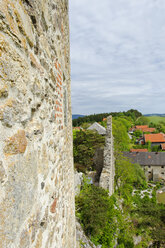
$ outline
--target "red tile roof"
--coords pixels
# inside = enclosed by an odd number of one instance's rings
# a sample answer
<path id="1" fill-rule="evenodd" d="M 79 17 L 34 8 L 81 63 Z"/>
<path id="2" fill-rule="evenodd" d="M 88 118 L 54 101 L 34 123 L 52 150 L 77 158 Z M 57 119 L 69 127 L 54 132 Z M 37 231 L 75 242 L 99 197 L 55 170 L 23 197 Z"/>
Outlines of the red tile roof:
<path id="1" fill-rule="evenodd" d="M 135 126 L 135 129 L 140 129 L 141 130 L 145 128 L 148 128 L 148 125 L 139 125 Z"/>
<path id="2" fill-rule="evenodd" d="M 135 126 L 136 131 L 137 130 L 140 130 L 144 132 L 153 132 L 157 129 L 153 128 L 150 128 L 146 125 L 138 125 L 140 126 Z"/>
<path id="3" fill-rule="evenodd" d="M 148 149 L 130 149 L 130 152 L 148 152 Z"/>
<path id="4" fill-rule="evenodd" d="M 74 130 L 80 130 L 82 128 L 78 127 L 73 127 Z"/>
<path id="5" fill-rule="evenodd" d="M 145 142 L 151 141 L 149 142 L 153 143 L 162 143 L 160 142 L 164 143 L 165 141 L 165 139 L 164 134 L 160 133 L 156 134 L 145 134 L 144 136 Z"/>
<path id="6" fill-rule="evenodd" d="M 151 132 L 151 133 L 156 131 L 156 129 L 154 128 L 143 128 L 142 131 L 145 132 Z"/>

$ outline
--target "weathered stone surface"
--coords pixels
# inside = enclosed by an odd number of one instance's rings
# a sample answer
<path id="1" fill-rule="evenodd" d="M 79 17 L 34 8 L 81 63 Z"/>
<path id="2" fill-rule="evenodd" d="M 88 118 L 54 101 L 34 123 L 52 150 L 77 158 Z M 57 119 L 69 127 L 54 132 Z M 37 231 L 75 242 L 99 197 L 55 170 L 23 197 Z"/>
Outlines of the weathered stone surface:
<path id="1" fill-rule="evenodd" d="M 134 236 L 133 238 L 134 244 L 135 246 L 139 244 L 142 240 L 142 237 L 140 236 Z"/>
<path id="2" fill-rule="evenodd" d="M 77 170 L 74 175 L 75 189 L 75 193 L 77 196 L 80 192 L 80 188 L 82 184 L 83 180 L 83 173 L 81 172 L 78 173 Z"/>
<path id="3" fill-rule="evenodd" d="M 55 213 L 57 204 L 57 198 L 55 198 L 52 204 L 50 209 L 51 213 Z"/>
<path id="4" fill-rule="evenodd" d="M 0 90 L 0 98 L 3 97 L 7 97 L 8 95 L 8 89 L 7 85 L 6 85 L 2 82 L 1 81 Z"/>
<path id="5" fill-rule="evenodd" d="M 96 172 L 95 181 L 98 182 L 99 182 L 100 176 L 103 168 L 104 156 L 104 148 L 97 148 L 95 152 L 94 159 L 95 166 L 96 168 Z"/>
<path id="6" fill-rule="evenodd" d="M 79 222 L 76 219 L 76 239 L 77 243 L 76 248 L 101 248 L 101 245 L 95 246 L 85 234 Z"/>
<path id="7" fill-rule="evenodd" d="M 70 79 L 69 38 L 68 7 L 68 0 L 0 0 L 0 129 L 1 133 L 0 150 L 0 247 L 11 248 L 41 247 L 46 248 L 75 248 L 76 244 L 75 225 L 74 184 L 74 176 L 72 150 L 72 123 L 71 112 Z"/>
<path id="8" fill-rule="evenodd" d="M 99 185 L 101 187 L 109 190 L 109 195 L 112 195 L 114 192 L 114 179 L 115 173 L 114 154 L 113 140 L 112 129 L 112 116 L 109 116 L 107 119 L 107 126 L 106 137 L 106 141 L 104 149 L 104 156 L 103 167 L 100 178 Z"/>
<path id="9" fill-rule="evenodd" d="M 27 140 L 25 135 L 25 131 L 23 130 L 18 130 L 18 131 L 15 135 L 11 137 L 6 140 L 6 144 L 4 148 L 4 152 L 6 155 L 10 155 L 15 154 L 24 153 L 26 149 L 27 144 Z"/>
<path id="10" fill-rule="evenodd" d="M 5 174 L 5 169 L 4 169 L 2 161 L 0 161 L 0 182 L 3 183 L 4 179 L 6 172 Z"/>
<path id="11" fill-rule="evenodd" d="M 30 246 L 30 236 L 28 230 L 23 230 L 22 234 L 21 232 L 20 243 L 20 247 L 29 248 Z"/>

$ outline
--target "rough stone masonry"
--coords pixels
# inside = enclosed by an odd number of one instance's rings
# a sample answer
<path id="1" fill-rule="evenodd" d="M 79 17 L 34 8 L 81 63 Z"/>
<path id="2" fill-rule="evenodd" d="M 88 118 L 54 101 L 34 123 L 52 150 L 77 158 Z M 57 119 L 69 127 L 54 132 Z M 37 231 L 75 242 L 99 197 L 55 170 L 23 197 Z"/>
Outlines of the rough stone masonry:
<path id="1" fill-rule="evenodd" d="M 109 191 L 109 195 L 112 195 L 114 192 L 114 182 L 115 170 L 114 151 L 113 141 L 112 128 L 112 116 L 109 116 L 107 119 L 107 123 L 106 138 L 104 150 L 103 159 L 103 167 L 100 178 L 99 185 L 101 187 Z"/>
<path id="2" fill-rule="evenodd" d="M 40 248 L 75 248 L 75 219 L 74 196 L 74 176 L 73 169 L 71 119 L 70 84 L 69 32 L 68 21 L 68 0 L 0 0 L 0 136 L 0 247 L 5 248 Z"/>

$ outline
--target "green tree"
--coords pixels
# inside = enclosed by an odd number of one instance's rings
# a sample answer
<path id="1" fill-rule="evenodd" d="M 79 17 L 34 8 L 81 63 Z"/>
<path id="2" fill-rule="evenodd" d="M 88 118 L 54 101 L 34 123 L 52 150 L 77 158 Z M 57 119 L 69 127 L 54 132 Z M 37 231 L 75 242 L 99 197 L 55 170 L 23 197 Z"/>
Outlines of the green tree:
<path id="1" fill-rule="evenodd" d="M 156 145 L 152 147 L 151 150 L 153 152 L 157 152 L 161 151 L 161 149 L 160 145 Z"/>
<path id="2" fill-rule="evenodd" d="M 86 235 L 95 237 L 102 234 L 104 228 L 106 225 L 108 219 L 109 221 L 110 212 L 112 212 L 114 208 L 112 203 L 109 198 L 108 193 L 108 192 L 101 188 L 96 186 L 85 183 L 80 193 L 76 198 L 76 207 L 79 219 L 80 219 L 82 225 L 83 225 Z"/>
<path id="3" fill-rule="evenodd" d="M 133 134 L 134 134 L 134 136 L 138 138 L 142 137 L 143 133 L 141 130 L 135 130 Z"/>
<path id="4" fill-rule="evenodd" d="M 92 124 L 85 122 L 81 124 L 81 128 L 86 129 Z"/>
<path id="5" fill-rule="evenodd" d="M 131 230 L 133 225 L 130 222 L 127 215 L 126 216 L 118 205 L 115 196 L 109 197 L 108 192 L 101 188 L 88 184 L 86 178 L 80 193 L 76 198 L 76 212 L 79 219 L 87 236 L 89 236 L 92 241 L 96 244 L 101 244 L 103 248 L 113 248 L 115 244 L 116 238 L 119 247 L 123 247 L 134 248 L 133 243 L 132 232 Z"/>
<path id="6" fill-rule="evenodd" d="M 129 197 L 130 198 L 132 193 L 133 187 L 142 187 L 146 186 L 146 182 L 144 173 L 140 165 L 131 163 L 130 160 L 123 156 L 122 153 L 118 153 L 116 157 L 115 170 L 115 183 L 119 193 L 122 196 L 127 200 L 129 201 Z"/>
<path id="7" fill-rule="evenodd" d="M 151 152 L 151 141 L 147 141 L 146 144 L 148 151 L 149 152 Z"/>
<path id="8" fill-rule="evenodd" d="M 114 141 L 115 150 L 120 151 L 128 151 L 130 147 L 130 139 L 127 132 L 127 126 L 126 121 L 125 119 L 123 123 L 123 119 L 122 121 L 121 118 L 113 118 L 113 122 L 112 122 L 113 127 L 113 131 Z"/>
<path id="9" fill-rule="evenodd" d="M 165 235 L 165 205 L 161 204 L 158 204 L 152 201 L 152 199 L 150 199 L 146 197 L 147 198 L 140 198 L 140 202 L 136 202 L 137 206 L 132 212 L 135 216 L 136 214 L 138 224 L 138 228 L 142 230 L 148 231 L 150 235 L 152 238 L 152 240 L 155 245 L 154 247 L 164 247 Z"/>
<path id="10" fill-rule="evenodd" d="M 88 170 L 92 168 L 93 164 L 93 159 L 95 152 L 95 150 L 99 147 L 100 147 L 104 146 L 105 138 L 97 133 L 97 132 L 90 130 L 85 131 L 81 130 L 78 132 L 76 132 L 75 136 L 74 134 L 73 146 L 73 150 L 75 167 L 76 167 L 78 171 L 86 172 L 86 170 Z"/>
<path id="11" fill-rule="evenodd" d="M 142 114 L 137 110 L 132 109 L 130 110 L 129 110 L 126 112 L 123 113 L 127 116 L 131 116 L 131 118 L 135 121 L 137 118 L 142 116 Z"/>

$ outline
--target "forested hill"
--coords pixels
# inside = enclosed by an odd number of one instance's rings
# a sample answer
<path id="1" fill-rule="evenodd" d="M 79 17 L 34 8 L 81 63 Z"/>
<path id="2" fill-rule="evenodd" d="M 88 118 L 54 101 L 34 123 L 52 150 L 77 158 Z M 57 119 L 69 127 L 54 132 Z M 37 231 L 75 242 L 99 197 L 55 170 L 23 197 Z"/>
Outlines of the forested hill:
<path id="1" fill-rule="evenodd" d="M 114 117 L 126 116 L 130 117 L 129 116 L 134 120 L 135 120 L 139 117 L 142 116 L 142 112 L 141 114 L 138 110 L 130 109 L 130 110 L 122 112 L 117 112 L 103 113 L 90 115 L 82 117 L 80 117 L 78 118 L 73 120 L 73 126 L 79 126 L 83 123 L 86 122 L 91 123 L 96 122 L 100 122 L 105 118 L 110 115 L 112 115 Z"/>
<path id="2" fill-rule="evenodd" d="M 79 118 L 80 117 L 84 117 L 84 115 L 74 114 L 73 113 L 72 118 L 73 120 Z"/>
<path id="3" fill-rule="evenodd" d="M 165 114 L 153 113 L 151 114 L 146 114 L 143 116 L 156 116 L 165 117 Z"/>

